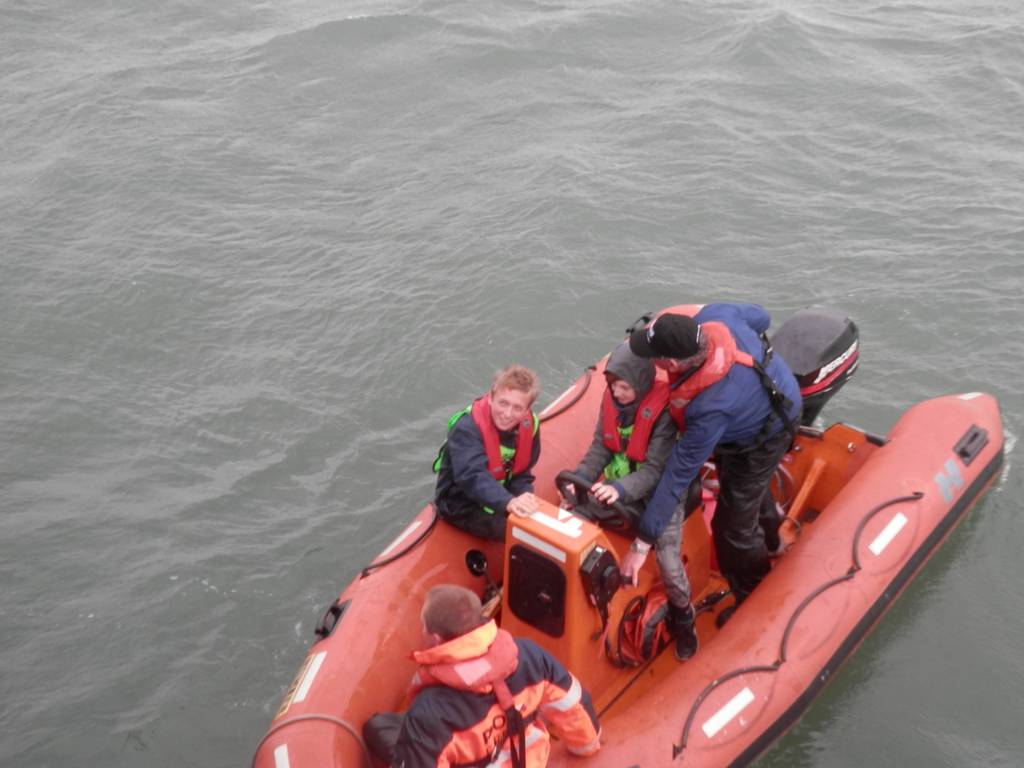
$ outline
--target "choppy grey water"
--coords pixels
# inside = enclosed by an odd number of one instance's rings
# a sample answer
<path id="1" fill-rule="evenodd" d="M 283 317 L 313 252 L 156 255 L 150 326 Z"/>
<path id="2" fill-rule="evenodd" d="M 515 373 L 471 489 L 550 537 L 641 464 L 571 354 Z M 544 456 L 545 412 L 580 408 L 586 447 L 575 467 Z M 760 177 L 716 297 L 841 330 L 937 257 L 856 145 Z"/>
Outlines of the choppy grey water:
<path id="1" fill-rule="evenodd" d="M 1024 429 L 1024 260 L 1024 10 L 1017 3 L 792 0 L 723 2 L 296 0 L 290 3 L 9 0 L 0 8 L 0 758 L 2 766 L 245 766 L 305 652 L 322 609 L 431 494 L 430 464 L 449 414 L 480 392 L 497 366 L 519 360 L 542 373 L 544 402 L 555 397 L 643 311 L 682 301 L 759 301 L 780 321 L 796 309 L 821 302 L 844 308 L 861 325 L 863 368 L 825 414 L 884 432 L 906 406 L 929 396 L 982 389 L 1001 398 L 1011 451 L 1000 484 L 960 527 L 796 727 L 761 760 L 762 766 L 1019 766 L 1024 760 L 1019 705 L 1024 698 L 1021 479 L 1012 445 Z"/>

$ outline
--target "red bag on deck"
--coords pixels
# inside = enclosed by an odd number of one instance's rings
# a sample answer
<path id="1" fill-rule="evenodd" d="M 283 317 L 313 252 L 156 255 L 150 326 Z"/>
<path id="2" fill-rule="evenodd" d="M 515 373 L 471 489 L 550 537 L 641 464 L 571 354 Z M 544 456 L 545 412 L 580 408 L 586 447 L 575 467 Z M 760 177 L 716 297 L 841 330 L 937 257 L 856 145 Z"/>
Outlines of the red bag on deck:
<path id="1" fill-rule="evenodd" d="M 605 643 L 607 657 L 618 667 L 634 667 L 639 666 L 653 658 L 672 641 L 667 624 L 669 607 L 667 594 L 663 585 L 659 581 L 646 595 L 634 597 L 626 606 L 617 630 L 614 649 L 607 637 Z"/>

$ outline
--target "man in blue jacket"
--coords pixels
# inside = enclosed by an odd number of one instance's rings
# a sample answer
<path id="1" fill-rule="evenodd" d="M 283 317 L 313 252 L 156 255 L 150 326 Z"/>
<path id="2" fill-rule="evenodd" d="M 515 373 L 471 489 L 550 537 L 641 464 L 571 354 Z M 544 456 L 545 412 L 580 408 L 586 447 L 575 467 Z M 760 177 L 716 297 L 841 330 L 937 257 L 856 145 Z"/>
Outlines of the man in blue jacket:
<path id="1" fill-rule="evenodd" d="M 681 433 L 639 525 L 638 534 L 622 567 L 627 578 L 641 567 L 652 545 L 662 536 L 679 503 L 706 460 L 715 455 L 721 489 L 711 531 L 720 569 L 728 582 L 738 606 L 770 570 L 764 530 L 759 520 L 778 519 L 769 488 L 772 475 L 791 443 L 802 405 L 798 383 L 781 356 L 767 354 L 768 346 L 762 338 L 770 324 L 770 316 L 762 307 L 751 304 L 713 304 L 704 306 L 693 318 L 678 314 L 664 314 L 631 334 L 630 347 L 636 355 L 655 359 L 655 364 L 669 372 L 671 391 L 669 408 Z M 719 614 L 720 625 L 730 616 L 735 605 Z M 768 534 L 777 538 L 777 524 Z"/>

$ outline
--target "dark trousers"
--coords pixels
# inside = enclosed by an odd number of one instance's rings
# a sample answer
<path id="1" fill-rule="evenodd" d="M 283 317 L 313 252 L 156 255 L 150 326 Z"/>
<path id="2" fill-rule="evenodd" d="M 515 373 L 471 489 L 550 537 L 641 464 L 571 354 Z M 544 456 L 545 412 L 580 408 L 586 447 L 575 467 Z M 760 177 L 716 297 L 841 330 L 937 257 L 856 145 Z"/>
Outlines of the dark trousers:
<path id="1" fill-rule="evenodd" d="M 436 505 L 441 519 L 461 530 L 483 539 L 498 541 L 503 541 L 505 537 L 507 512 L 500 512 L 488 513 L 477 505 L 470 504 L 454 505 L 447 501 L 437 501 Z"/>
<path id="2" fill-rule="evenodd" d="M 367 720 L 362 729 L 363 737 L 367 747 L 373 756 L 390 767 L 394 760 L 394 753 L 403 721 L 403 715 L 399 713 L 376 713 Z"/>
<path id="3" fill-rule="evenodd" d="M 775 524 L 769 534 L 777 544 L 777 516 L 769 488 L 773 473 L 790 445 L 791 439 L 789 432 L 783 429 L 759 445 L 747 451 L 722 453 L 716 457 L 720 487 L 717 507 L 712 522 L 712 535 L 719 566 L 738 602 L 744 600 L 770 570 L 770 563 L 765 542 L 765 534 L 760 521 L 764 518 L 766 526 Z"/>

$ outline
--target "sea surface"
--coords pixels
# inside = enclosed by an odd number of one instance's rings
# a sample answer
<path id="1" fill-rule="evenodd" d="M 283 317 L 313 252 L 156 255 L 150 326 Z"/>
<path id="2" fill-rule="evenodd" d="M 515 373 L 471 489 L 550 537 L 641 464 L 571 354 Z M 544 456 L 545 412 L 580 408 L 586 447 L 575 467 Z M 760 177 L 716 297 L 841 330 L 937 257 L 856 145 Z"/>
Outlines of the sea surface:
<path id="1" fill-rule="evenodd" d="M 775 327 L 800 307 L 830 305 L 848 312 L 863 334 L 862 367 L 823 415 L 884 433 L 910 404 L 937 395 L 982 390 L 999 397 L 1008 436 L 1005 472 L 798 723 L 758 763 L 770 767 L 1021 766 L 1024 762 L 1024 557 L 1023 481 L 1016 446 L 1024 421 L 1024 4 L 994 0 L 727 0 L 723 2 L 590 0 L 298 0 L 271 2 L 2 0 L 0 25 L 0 766 L 244 767 L 303 658 L 322 610 L 432 495 L 431 464 L 449 416 L 485 389 L 495 368 L 516 360 L 541 373 L 543 404 L 554 399 L 644 311 L 682 302 L 757 301 L 772 311 Z"/>

